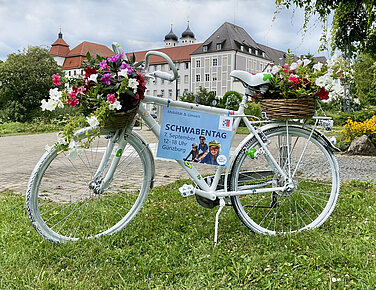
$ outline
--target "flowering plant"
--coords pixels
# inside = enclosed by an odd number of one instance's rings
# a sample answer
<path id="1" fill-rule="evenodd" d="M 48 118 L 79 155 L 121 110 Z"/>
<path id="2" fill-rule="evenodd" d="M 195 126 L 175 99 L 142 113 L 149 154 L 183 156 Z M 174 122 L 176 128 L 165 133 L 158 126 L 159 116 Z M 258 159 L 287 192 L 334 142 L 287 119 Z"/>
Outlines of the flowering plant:
<path id="1" fill-rule="evenodd" d="M 343 68 L 343 63 L 341 58 L 336 58 L 329 60 L 327 64 L 319 63 L 321 62 L 315 63 L 310 59 L 298 59 L 296 62 L 289 58 L 284 66 L 273 66 L 269 80 L 269 90 L 264 94 L 264 98 L 280 99 L 297 98 L 317 98 L 323 100 L 329 99 L 330 92 L 337 93 L 342 89 L 340 83 L 334 81 L 340 78 Z"/>
<path id="2" fill-rule="evenodd" d="M 54 146 L 62 150 L 69 150 L 73 155 L 78 147 L 86 147 L 88 143 L 78 145 L 74 139 L 73 141 L 74 134 L 77 130 L 88 125 L 97 128 L 96 132 L 99 134 L 100 130 L 108 119 L 112 117 L 115 112 L 126 112 L 136 107 L 143 98 L 146 87 L 143 75 L 135 69 L 140 64 L 133 64 L 123 58 L 123 53 L 106 58 L 98 56 L 95 60 L 88 52 L 87 56 L 87 62 L 83 63 L 83 67 L 85 74 L 81 77 L 68 80 L 69 86 L 62 87 L 61 77 L 57 74 L 52 75 L 54 87 L 50 89 L 48 100 L 42 100 L 41 109 L 50 111 L 67 106 L 76 108 L 77 116 L 71 116 L 63 131 L 58 134 L 58 141 Z M 92 140 L 89 138 L 89 145 Z"/>

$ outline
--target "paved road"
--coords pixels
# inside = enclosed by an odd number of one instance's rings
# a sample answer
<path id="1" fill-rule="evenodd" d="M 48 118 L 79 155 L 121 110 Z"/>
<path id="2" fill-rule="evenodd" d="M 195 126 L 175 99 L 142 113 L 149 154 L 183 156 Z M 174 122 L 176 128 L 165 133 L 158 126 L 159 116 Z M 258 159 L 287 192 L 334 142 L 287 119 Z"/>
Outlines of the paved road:
<path id="1" fill-rule="evenodd" d="M 18 192 L 25 193 L 28 179 L 35 165 L 44 152 L 46 144 L 52 145 L 56 140 L 56 133 L 48 133 L 50 134 L 29 135 L 5 137 L 0 137 L 0 192 L 4 191 L 8 189 Z M 350 156 L 337 154 L 337 158 L 340 166 L 341 174 L 341 180 L 344 181 L 355 179 L 376 181 L 376 157 L 356 156 Z M 166 184 L 174 181 L 179 178 L 188 178 L 188 175 L 173 161 L 162 159 L 156 159 L 157 174 L 156 179 L 156 185 Z M 139 132 L 149 143 L 156 143 L 156 139 L 149 130 L 145 129 Z M 203 166 L 208 174 L 215 167 L 208 166 Z M 239 136 L 240 139 L 245 136 Z"/>

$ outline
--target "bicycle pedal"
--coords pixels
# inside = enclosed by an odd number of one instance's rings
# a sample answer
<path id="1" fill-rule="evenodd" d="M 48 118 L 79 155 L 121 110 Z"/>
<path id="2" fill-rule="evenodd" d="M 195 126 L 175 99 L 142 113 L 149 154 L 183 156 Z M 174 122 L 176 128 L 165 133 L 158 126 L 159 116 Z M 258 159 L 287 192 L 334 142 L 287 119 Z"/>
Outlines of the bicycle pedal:
<path id="1" fill-rule="evenodd" d="M 181 194 L 183 197 L 187 197 L 192 195 L 195 194 L 195 189 L 193 185 L 189 185 L 185 184 L 183 186 L 179 188 L 179 190 Z"/>

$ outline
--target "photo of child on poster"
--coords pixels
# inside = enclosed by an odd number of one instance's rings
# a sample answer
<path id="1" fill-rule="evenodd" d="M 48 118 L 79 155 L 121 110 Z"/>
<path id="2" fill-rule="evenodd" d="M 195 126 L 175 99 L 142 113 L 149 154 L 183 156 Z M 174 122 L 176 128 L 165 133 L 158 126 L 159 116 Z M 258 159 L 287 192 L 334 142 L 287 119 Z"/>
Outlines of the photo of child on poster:
<path id="1" fill-rule="evenodd" d="M 232 117 L 215 115 L 170 108 L 166 107 L 164 109 L 161 127 L 160 137 L 158 145 L 157 157 L 195 162 L 212 165 L 226 166 L 230 150 L 232 130 Z"/>

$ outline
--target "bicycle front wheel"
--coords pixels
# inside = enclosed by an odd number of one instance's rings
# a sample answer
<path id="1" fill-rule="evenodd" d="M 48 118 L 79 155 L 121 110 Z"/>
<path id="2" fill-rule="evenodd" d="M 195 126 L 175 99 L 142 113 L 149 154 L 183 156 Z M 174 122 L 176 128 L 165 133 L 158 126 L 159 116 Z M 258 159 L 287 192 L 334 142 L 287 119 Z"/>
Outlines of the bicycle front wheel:
<path id="1" fill-rule="evenodd" d="M 269 193 L 244 195 L 236 196 L 231 198 L 234 209 L 242 222 L 249 228 L 257 233 L 272 234 L 290 233 L 318 227 L 331 215 L 338 198 L 340 183 L 338 165 L 334 155 L 323 139 L 307 130 L 297 127 L 275 127 L 264 132 L 268 140 L 268 149 L 281 168 L 285 171 L 288 176 L 292 176 L 293 184 L 293 189 L 282 191 L 274 191 Z M 262 153 L 256 158 L 252 159 L 245 151 L 253 149 L 260 151 L 260 145 L 254 136 L 244 146 L 234 161 L 230 177 L 230 190 L 243 190 L 278 187 L 284 186 L 284 182 L 268 160 L 266 154 Z"/>
<path id="2" fill-rule="evenodd" d="M 94 178 L 105 154 L 108 142 L 112 142 L 110 134 L 101 133 L 91 144 L 89 148 L 81 150 L 76 158 L 70 160 L 67 156 L 67 152 L 58 153 L 57 149 L 45 153 L 36 166 L 30 178 L 26 198 L 26 207 L 29 219 L 36 230 L 43 238 L 53 242 L 73 241 L 105 235 L 112 234 L 124 228 L 135 216 L 141 208 L 152 185 L 154 174 L 154 162 L 148 148 L 134 132 L 126 137 L 127 144 L 122 153 L 120 161 L 117 166 L 110 184 L 102 191 L 98 190 L 109 169 L 112 160 L 116 155 L 116 143 L 110 154 L 104 158 L 107 162 L 100 175 Z"/>

